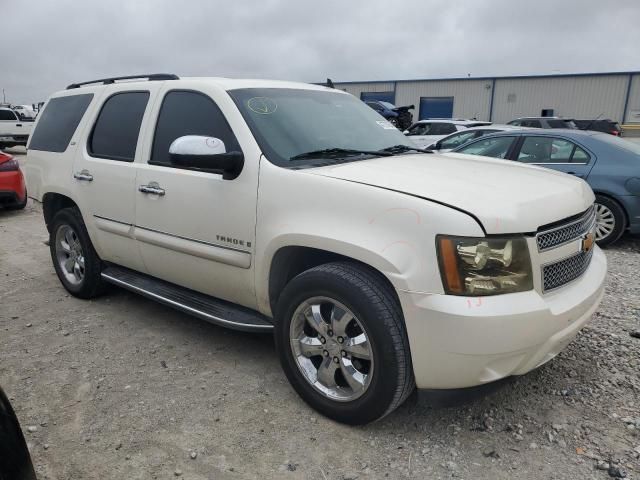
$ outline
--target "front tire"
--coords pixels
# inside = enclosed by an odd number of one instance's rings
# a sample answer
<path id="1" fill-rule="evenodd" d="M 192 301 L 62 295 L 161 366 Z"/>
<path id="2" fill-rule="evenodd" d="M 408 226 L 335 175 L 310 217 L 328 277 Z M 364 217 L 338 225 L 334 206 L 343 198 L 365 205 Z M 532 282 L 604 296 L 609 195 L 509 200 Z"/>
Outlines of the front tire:
<path id="1" fill-rule="evenodd" d="M 609 245 L 618 240 L 624 232 L 626 225 L 626 218 L 625 213 L 621 206 L 613 199 L 600 195 L 596 195 L 595 205 L 596 215 L 596 241 L 600 247 L 604 247 Z"/>
<path id="2" fill-rule="evenodd" d="M 302 273 L 289 282 L 280 296 L 276 309 L 276 344 L 285 374 L 296 391 L 309 405 L 324 415 L 337 421 L 349 424 L 364 424 L 380 419 L 400 406 L 415 387 L 408 340 L 401 308 L 393 289 L 374 271 L 355 263 L 335 262 L 316 267 Z"/>
<path id="3" fill-rule="evenodd" d="M 67 291 L 78 298 L 88 299 L 96 297 L 105 291 L 106 285 L 101 277 L 102 263 L 94 249 L 78 208 L 74 207 L 63 209 L 56 213 L 50 225 L 50 236 L 49 243 L 51 256 L 55 270 L 59 279 Z"/>

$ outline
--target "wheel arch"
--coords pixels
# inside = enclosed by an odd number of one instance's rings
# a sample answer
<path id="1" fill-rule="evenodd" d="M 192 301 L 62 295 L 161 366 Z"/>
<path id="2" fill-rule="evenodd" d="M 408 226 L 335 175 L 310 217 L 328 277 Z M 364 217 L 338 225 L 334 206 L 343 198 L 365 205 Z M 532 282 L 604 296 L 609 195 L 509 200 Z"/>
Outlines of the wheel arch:
<path id="1" fill-rule="evenodd" d="M 43 195 L 42 201 L 44 220 L 48 230 L 51 222 L 57 212 L 65 208 L 78 207 L 77 203 L 70 197 L 64 194 L 56 192 L 48 192 Z"/>
<path id="2" fill-rule="evenodd" d="M 622 203 L 613 195 L 607 192 L 600 190 L 593 190 L 594 195 L 598 196 L 605 197 L 618 205 L 621 209 L 624 215 L 624 222 L 625 220 L 624 231 L 628 228 L 630 221 L 629 214 L 623 203 Z"/>
<path id="3" fill-rule="evenodd" d="M 389 287 L 399 306 L 400 302 L 396 290 L 390 279 L 378 268 L 354 257 L 319 248 L 308 246 L 290 245 L 279 248 L 272 257 L 268 275 L 268 306 L 273 314 L 279 298 L 286 285 L 295 277 L 301 273 L 317 266 L 338 261 L 356 263 L 368 269 L 381 279 Z"/>

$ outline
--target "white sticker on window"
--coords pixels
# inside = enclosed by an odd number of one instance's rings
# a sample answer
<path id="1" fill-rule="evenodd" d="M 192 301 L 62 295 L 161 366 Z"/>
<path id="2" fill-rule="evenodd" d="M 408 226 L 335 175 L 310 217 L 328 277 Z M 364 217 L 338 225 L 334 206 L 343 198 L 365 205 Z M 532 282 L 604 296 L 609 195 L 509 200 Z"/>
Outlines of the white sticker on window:
<path id="1" fill-rule="evenodd" d="M 385 120 L 380 120 L 375 122 L 384 129 L 395 129 L 396 127 L 392 124 L 389 122 Z"/>

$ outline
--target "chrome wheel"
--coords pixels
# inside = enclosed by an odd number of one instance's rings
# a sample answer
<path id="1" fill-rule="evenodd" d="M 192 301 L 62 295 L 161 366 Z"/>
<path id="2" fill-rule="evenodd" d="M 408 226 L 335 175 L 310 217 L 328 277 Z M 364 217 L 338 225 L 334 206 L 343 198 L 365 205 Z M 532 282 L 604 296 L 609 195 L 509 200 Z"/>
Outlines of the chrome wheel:
<path id="1" fill-rule="evenodd" d="M 595 204 L 596 218 L 596 226 L 595 233 L 596 241 L 599 241 L 611 235 L 615 228 L 615 218 L 613 212 L 609 208 L 602 204 L 597 203 Z"/>
<path id="2" fill-rule="evenodd" d="M 324 297 L 313 297 L 300 304 L 294 312 L 290 328 L 290 345 L 298 367 L 308 382 L 318 391 L 331 400 L 344 401 L 351 401 L 363 395 L 369 386 L 372 377 L 374 365 L 373 351 L 364 327 L 352 312 L 342 304 L 332 299 Z"/>
<path id="3" fill-rule="evenodd" d="M 85 273 L 85 260 L 79 237 L 70 225 L 61 225 L 56 232 L 55 243 L 55 250 L 58 263 L 61 271 L 68 282 L 73 285 L 76 286 L 82 283 Z"/>

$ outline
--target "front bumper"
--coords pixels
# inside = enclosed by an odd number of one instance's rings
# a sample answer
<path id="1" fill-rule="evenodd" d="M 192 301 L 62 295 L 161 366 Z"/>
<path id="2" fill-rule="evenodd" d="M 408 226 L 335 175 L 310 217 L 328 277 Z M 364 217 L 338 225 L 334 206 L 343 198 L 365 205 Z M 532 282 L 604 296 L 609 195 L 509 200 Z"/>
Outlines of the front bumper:
<path id="1" fill-rule="evenodd" d="M 399 291 L 409 337 L 414 373 L 418 388 L 443 389 L 471 387 L 495 381 L 513 375 L 522 375 L 549 361 L 568 345 L 590 318 L 603 296 L 606 271 L 606 256 L 596 247 L 589 267 L 581 277 L 563 287 L 546 294 L 533 290 L 526 292 L 484 297 L 467 297 Z"/>

